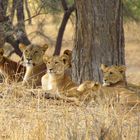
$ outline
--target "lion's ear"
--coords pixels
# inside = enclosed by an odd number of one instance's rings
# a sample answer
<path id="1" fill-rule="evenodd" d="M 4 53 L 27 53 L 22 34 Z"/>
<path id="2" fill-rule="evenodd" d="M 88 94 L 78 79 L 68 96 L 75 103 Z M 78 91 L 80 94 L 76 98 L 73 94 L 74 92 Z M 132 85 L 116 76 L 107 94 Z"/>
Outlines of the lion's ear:
<path id="1" fill-rule="evenodd" d="M 25 47 L 27 46 L 22 43 L 19 44 L 19 48 L 22 52 L 27 48 Z"/>
<path id="2" fill-rule="evenodd" d="M 47 63 L 49 59 L 49 55 L 48 57 L 45 53 L 45 55 L 43 55 L 43 59 L 44 63 Z"/>
<path id="3" fill-rule="evenodd" d="M 49 48 L 48 44 L 44 44 L 42 47 L 42 48 L 44 52 Z"/>
<path id="4" fill-rule="evenodd" d="M 67 49 L 68 50 L 66 50 L 62 53 L 64 54 L 71 58 L 72 54 L 72 51 Z"/>
<path id="5" fill-rule="evenodd" d="M 118 68 L 120 72 L 120 73 L 124 73 L 126 70 L 126 66 L 122 65 L 123 66 L 118 66 Z"/>
<path id="6" fill-rule="evenodd" d="M 108 66 L 104 64 L 101 64 L 100 68 L 102 71 L 106 71 L 106 70 Z"/>
<path id="7" fill-rule="evenodd" d="M 68 56 L 64 54 L 61 56 L 61 60 L 62 60 L 64 64 L 67 64 L 69 60 Z"/>
<path id="8" fill-rule="evenodd" d="M 4 54 L 4 50 L 1 46 L 0 48 L 0 55 L 2 56 Z"/>

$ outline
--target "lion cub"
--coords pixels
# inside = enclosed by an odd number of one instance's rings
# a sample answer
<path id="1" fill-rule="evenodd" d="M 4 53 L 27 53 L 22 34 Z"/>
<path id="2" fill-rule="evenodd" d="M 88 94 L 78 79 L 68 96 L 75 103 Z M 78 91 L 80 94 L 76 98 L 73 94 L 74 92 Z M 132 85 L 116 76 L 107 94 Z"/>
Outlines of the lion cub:
<path id="1" fill-rule="evenodd" d="M 140 96 L 136 93 L 134 92 L 135 90 L 130 91 L 128 86 L 126 86 L 124 74 L 125 74 L 126 67 L 122 65 L 120 66 L 107 66 L 102 64 L 101 67 L 101 69 L 103 73 L 103 86 L 105 87 L 102 87 L 102 91 L 106 94 L 107 92 L 110 93 L 115 93 L 114 96 L 115 94 L 120 98 L 118 99 L 129 104 L 133 104 L 133 105 L 137 103 L 138 105 L 140 102 Z"/>
<path id="2" fill-rule="evenodd" d="M 68 54 L 64 54 L 61 56 L 50 56 L 44 55 L 43 58 L 45 65 L 46 63 L 47 69 L 47 73 L 43 76 L 41 80 L 42 84 L 42 89 L 44 90 L 52 96 L 55 95 L 53 96 L 59 95 L 72 88 L 76 86 L 76 83 L 73 82 L 69 76 L 65 72 L 70 66 L 69 62 L 70 60 L 69 56 Z"/>
<path id="3" fill-rule="evenodd" d="M 48 45 L 46 44 L 43 46 L 42 47 L 38 45 L 32 44 L 31 44 L 27 46 L 26 46 L 23 44 L 19 44 L 19 47 L 20 49 L 23 53 L 23 60 L 26 67 L 26 72 L 24 76 L 22 84 L 27 86 L 27 85 L 35 87 L 40 86 L 41 86 L 41 78 L 46 72 L 46 66 L 44 62 L 43 61 L 43 56 L 48 47 Z"/>
<path id="4" fill-rule="evenodd" d="M 11 60 L 4 56 L 4 49 L 2 48 L 0 48 L 0 71 L 2 75 L 3 75 L 6 82 L 8 82 L 8 83 L 13 81 L 18 82 L 23 80 L 23 77 L 25 73 L 25 67 L 23 66 L 19 63 Z"/>

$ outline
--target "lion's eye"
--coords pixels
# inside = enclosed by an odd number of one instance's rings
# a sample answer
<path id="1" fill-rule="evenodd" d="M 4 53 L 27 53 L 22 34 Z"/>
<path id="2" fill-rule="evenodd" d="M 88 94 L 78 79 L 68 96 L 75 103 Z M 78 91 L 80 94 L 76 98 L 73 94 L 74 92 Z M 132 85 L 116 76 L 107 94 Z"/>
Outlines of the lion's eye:
<path id="1" fill-rule="evenodd" d="M 58 62 L 55 62 L 55 64 L 58 64 Z"/>
<path id="2" fill-rule="evenodd" d="M 110 72 L 111 75 L 114 73 Z"/>
<path id="3" fill-rule="evenodd" d="M 49 60 L 47 63 L 50 64 Z"/>

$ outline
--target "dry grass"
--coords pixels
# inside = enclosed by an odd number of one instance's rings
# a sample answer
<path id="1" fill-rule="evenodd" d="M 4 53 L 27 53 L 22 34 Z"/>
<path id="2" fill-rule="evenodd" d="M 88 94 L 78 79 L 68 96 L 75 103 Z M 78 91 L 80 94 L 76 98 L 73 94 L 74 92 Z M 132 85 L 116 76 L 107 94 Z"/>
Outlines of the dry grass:
<path id="1" fill-rule="evenodd" d="M 0 140 L 140 140 L 140 113 L 137 107 L 128 108 L 125 106 L 118 104 L 114 105 L 105 105 L 100 102 L 96 105 L 94 102 L 87 105 L 77 106 L 74 104 L 61 101 L 48 100 L 40 97 L 43 92 L 39 89 L 27 89 L 23 87 L 19 84 L 14 83 L 10 85 L 4 84 L 0 85 L 0 104 L 1 104 L 0 111 Z M 138 77 L 140 70 L 140 65 L 139 61 L 140 57 L 140 47 L 139 49 L 140 38 L 139 40 L 140 31 L 138 32 L 139 27 L 136 24 L 135 27 L 133 23 L 125 25 L 126 47 L 126 62 L 128 67 L 127 74 L 128 79 L 136 83 L 140 83 L 140 78 Z M 46 42 L 52 47 L 48 52 L 49 54 L 53 54 L 54 46 L 58 29 L 58 25 L 52 24 L 53 18 L 49 16 L 50 17 L 46 17 L 45 23 L 43 27 L 43 32 L 46 36 L 45 38 L 40 35 L 36 35 L 34 32 L 40 27 L 36 24 L 43 19 L 37 18 L 35 19 L 32 26 L 27 26 L 27 33 L 34 43 L 43 44 Z M 73 27 L 70 23 L 65 33 L 63 44 L 63 48 L 72 48 L 73 42 Z M 37 96 L 31 96 L 35 94 Z"/>
<path id="2" fill-rule="evenodd" d="M 77 106 L 74 104 L 61 101 L 47 100 L 43 98 L 38 98 L 42 91 L 39 89 L 26 89 L 17 84 L 9 85 L 3 84 L 0 92 L 3 93 L 3 98 L 0 99 L 1 104 L 0 113 L 0 139 L 13 140 L 58 140 L 75 140 L 89 140 L 93 139 L 97 140 L 101 138 L 107 140 L 119 140 L 123 139 L 128 140 L 136 140 L 140 138 L 139 133 L 139 115 L 137 110 L 132 112 L 133 108 L 129 109 L 122 105 L 116 104 L 115 106 L 103 105 L 101 101 L 97 104 L 91 103 L 87 106 L 81 105 L 83 106 Z M 35 97 L 32 96 L 33 92 L 37 96 Z"/>

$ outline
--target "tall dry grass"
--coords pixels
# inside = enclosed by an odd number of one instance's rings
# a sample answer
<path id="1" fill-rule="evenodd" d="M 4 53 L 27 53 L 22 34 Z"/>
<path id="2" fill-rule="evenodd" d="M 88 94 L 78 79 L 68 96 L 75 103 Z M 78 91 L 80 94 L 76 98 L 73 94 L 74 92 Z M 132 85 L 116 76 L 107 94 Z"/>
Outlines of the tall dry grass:
<path id="1" fill-rule="evenodd" d="M 97 104 L 93 102 L 87 105 L 78 106 L 73 103 L 67 103 L 62 101 L 52 100 L 48 100 L 40 97 L 39 95 L 42 94 L 41 89 L 27 89 L 23 87 L 19 84 L 13 84 L 11 85 L 3 84 L 0 89 L 1 97 L 0 101 L 1 105 L 0 110 L 0 139 L 3 140 L 64 140 L 123 140 L 139 140 L 140 138 L 139 111 L 136 107 L 132 107 L 128 108 L 124 105 L 118 104 L 113 105 L 103 104 L 102 101 Z"/>

